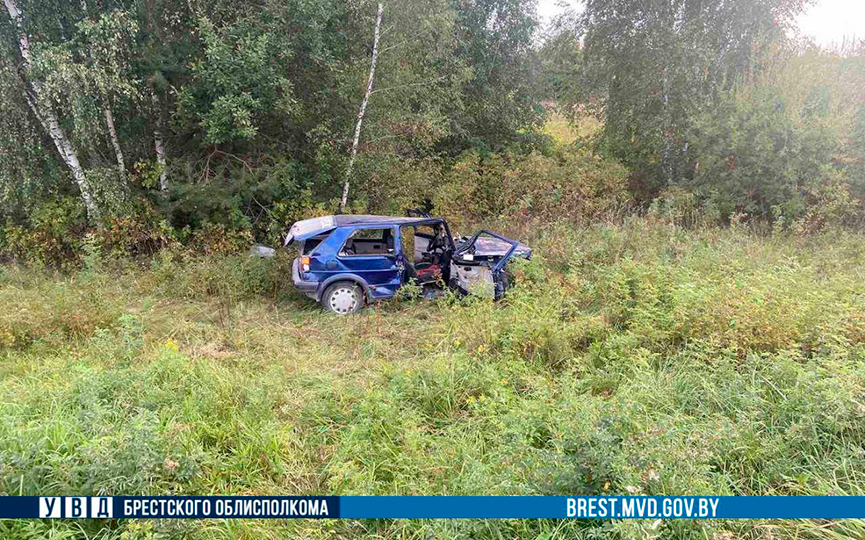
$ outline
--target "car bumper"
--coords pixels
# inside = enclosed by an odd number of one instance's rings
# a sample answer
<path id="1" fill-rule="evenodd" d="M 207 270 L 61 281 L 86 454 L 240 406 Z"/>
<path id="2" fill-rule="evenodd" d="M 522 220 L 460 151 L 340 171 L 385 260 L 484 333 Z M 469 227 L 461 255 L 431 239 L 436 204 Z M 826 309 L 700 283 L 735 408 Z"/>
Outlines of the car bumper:
<path id="1" fill-rule="evenodd" d="M 292 266 L 292 278 L 294 286 L 299 290 L 311 298 L 317 301 L 318 299 L 318 291 L 319 281 L 307 281 L 302 279 L 299 269 L 299 259 L 294 259 Z"/>

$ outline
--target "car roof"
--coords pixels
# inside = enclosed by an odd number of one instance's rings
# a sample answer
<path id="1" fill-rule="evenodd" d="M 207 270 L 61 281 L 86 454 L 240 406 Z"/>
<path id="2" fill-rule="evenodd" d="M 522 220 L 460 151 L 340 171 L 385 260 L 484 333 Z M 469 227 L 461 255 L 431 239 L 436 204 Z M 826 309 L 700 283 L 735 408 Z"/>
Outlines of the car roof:
<path id="1" fill-rule="evenodd" d="M 286 247 L 295 240 L 302 241 L 315 236 L 329 232 L 338 227 L 365 226 L 379 225 L 384 226 L 407 225 L 420 225 L 441 222 L 442 218 L 424 217 L 406 217 L 371 215 L 329 215 L 295 222 L 290 229 L 285 241 Z"/>
<path id="2" fill-rule="evenodd" d="M 375 225 L 398 225 L 415 224 L 439 220 L 442 218 L 422 217 L 402 217 L 374 215 L 333 215 L 336 226 Z"/>

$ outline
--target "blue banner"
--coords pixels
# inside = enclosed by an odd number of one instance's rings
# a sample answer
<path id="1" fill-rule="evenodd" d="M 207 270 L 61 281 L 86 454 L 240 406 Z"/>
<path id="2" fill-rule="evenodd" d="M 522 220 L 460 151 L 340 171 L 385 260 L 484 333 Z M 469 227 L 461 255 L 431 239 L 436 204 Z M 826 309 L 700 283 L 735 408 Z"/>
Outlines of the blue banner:
<path id="1" fill-rule="evenodd" d="M 204 519 L 210 518 L 303 519 L 339 518 L 362 519 L 385 518 L 433 519 L 446 518 L 506 519 L 521 518 L 584 519 L 819 519 L 865 518 L 865 497 L 628 497 L 521 497 L 517 496 L 415 497 L 385 496 L 309 497 L 287 496 L 260 497 L 226 496 L 82 497 L 64 496 L 60 497 L 0 497 L 0 518 L 109 519 L 187 518 Z"/>

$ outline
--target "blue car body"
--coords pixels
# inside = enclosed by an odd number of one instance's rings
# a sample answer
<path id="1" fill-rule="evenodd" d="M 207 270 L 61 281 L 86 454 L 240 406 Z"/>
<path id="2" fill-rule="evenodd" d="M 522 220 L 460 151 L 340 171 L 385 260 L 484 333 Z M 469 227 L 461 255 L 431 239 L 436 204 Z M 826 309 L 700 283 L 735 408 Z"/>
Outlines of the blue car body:
<path id="1" fill-rule="evenodd" d="M 345 281 L 352 282 L 361 287 L 366 302 L 391 298 L 402 285 L 410 280 L 424 280 L 435 271 L 436 282 L 463 288 L 451 274 L 454 262 L 463 265 L 458 271 L 463 274 L 470 266 L 485 265 L 490 276 L 503 275 L 505 263 L 514 255 L 528 258 L 532 250 L 518 242 L 487 231 L 481 231 L 471 238 L 455 241 L 445 220 L 429 216 L 405 217 L 362 215 L 334 215 L 300 221 L 294 224 L 286 237 L 285 245 L 298 244 L 301 256 L 292 261 L 292 278 L 295 286 L 312 299 L 320 301 L 330 285 Z M 403 252 L 402 232 L 405 227 L 428 227 L 436 232 L 434 236 L 415 236 L 414 242 L 431 249 L 432 254 L 419 248 L 415 260 Z M 368 233 L 382 236 L 371 239 L 361 237 Z M 506 287 L 506 282 L 497 292 L 496 297 L 500 297 Z"/>

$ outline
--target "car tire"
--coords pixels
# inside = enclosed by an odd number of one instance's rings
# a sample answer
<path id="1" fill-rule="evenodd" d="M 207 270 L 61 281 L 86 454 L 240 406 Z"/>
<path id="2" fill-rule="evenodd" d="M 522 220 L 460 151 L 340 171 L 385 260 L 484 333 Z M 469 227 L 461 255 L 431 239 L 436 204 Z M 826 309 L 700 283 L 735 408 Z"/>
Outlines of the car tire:
<path id="1" fill-rule="evenodd" d="M 325 308 L 334 313 L 340 315 L 345 315 L 359 311 L 364 306 L 364 293 L 361 287 L 356 283 L 349 281 L 341 281 L 329 286 L 326 290 L 321 299 L 321 303 Z"/>

